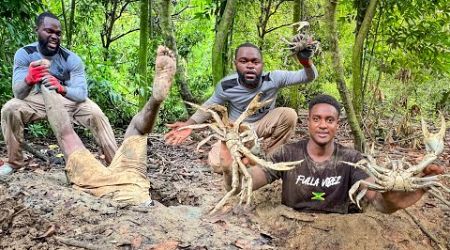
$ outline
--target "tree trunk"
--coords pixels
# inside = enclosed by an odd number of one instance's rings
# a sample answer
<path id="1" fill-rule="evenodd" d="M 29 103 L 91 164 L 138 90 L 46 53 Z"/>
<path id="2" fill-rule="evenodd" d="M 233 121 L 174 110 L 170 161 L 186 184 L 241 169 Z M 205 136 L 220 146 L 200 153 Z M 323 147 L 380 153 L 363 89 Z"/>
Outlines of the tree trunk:
<path id="1" fill-rule="evenodd" d="M 299 85 L 295 85 L 288 88 L 289 104 L 289 106 L 295 109 L 296 111 L 300 106 L 301 98 L 300 93 L 300 89 Z M 294 23 L 298 22 L 302 20 L 302 5 L 304 0 L 295 0 L 293 4 L 294 4 L 293 9 L 293 18 L 292 22 Z M 297 27 L 293 27 L 293 35 L 297 35 Z M 298 67 L 297 65 L 294 67 Z"/>
<path id="2" fill-rule="evenodd" d="M 354 147 L 358 150 L 364 152 L 365 145 L 364 144 L 365 138 L 354 110 L 353 107 L 350 94 L 348 92 L 345 81 L 344 68 L 342 59 L 339 48 L 338 42 L 336 18 L 336 11 L 337 1 L 333 0 L 330 0 L 328 8 L 329 18 L 328 22 L 329 30 L 330 50 L 332 54 L 332 60 L 335 78 L 337 82 L 337 86 L 346 111 L 347 119 L 351 128 L 355 143 Z"/>
<path id="3" fill-rule="evenodd" d="M 186 78 L 186 71 L 181 57 L 178 53 L 177 48 L 176 41 L 173 29 L 174 29 L 173 24 L 171 20 L 171 0 L 158 0 L 156 4 L 158 11 L 160 19 L 160 25 L 163 38 L 166 42 L 166 46 L 172 50 L 175 54 L 177 59 L 176 83 L 180 90 L 180 94 L 183 100 L 191 102 L 196 102 L 196 101 L 189 89 L 188 84 Z M 191 108 L 187 110 L 191 113 Z"/>
<path id="4" fill-rule="evenodd" d="M 362 105 L 363 101 L 362 98 L 363 94 L 362 73 L 362 54 L 363 50 L 364 42 L 368 34 L 374 15 L 376 11 L 376 7 L 378 0 L 370 0 L 364 19 L 361 25 L 357 34 L 353 48 L 352 55 L 352 72 L 353 94 L 353 106 L 357 117 L 362 117 Z"/>
<path id="5" fill-rule="evenodd" d="M 224 12 L 218 25 L 213 46 L 212 57 L 212 71 L 214 84 L 218 82 L 226 75 L 226 67 L 227 63 L 225 59 L 226 57 L 227 51 L 226 51 L 228 39 L 227 38 L 232 25 L 235 14 L 237 0 L 227 0 Z"/>
<path id="6" fill-rule="evenodd" d="M 71 0 L 71 4 L 69 21 L 68 25 L 67 42 L 67 48 L 70 49 L 72 45 L 73 41 L 74 26 L 74 22 L 75 12 L 76 2 L 75 0 Z"/>
<path id="7" fill-rule="evenodd" d="M 149 0 L 141 0 L 140 3 L 140 42 L 138 56 L 138 63 L 139 87 L 140 91 L 139 100 L 139 106 L 140 108 L 144 106 L 149 96 L 149 91 L 147 77 L 147 69 L 148 47 L 148 20 L 149 16 L 148 12 L 149 8 Z"/>

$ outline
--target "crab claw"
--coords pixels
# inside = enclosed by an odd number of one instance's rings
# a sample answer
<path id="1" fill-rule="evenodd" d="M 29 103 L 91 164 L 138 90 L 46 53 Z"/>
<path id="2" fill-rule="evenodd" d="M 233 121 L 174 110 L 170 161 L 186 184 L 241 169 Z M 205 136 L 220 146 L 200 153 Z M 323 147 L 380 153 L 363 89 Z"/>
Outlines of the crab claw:
<path id="1" fill-rule="evenodd" d="M 273 163 L 269 162 L 264 166 L 266 167 L 273 170 L 280 171 L 287 171 L 292 169 L 296 167 L 296 165 L 300 164 L 305 160 L 299 160 L 301 161 L 287 162 Z"/>
<path id="2" fill-rule="evenodd" d="M 441 119 L 441 127 L 439 131 L 439 132 L 434 134 L 429 132 L 426 124 L 422 117 L 422 119 L 421 119 L 423 135 L 424 135 L 424 142 L 426 149 L 427 153 L 432 153 L 436 155 L 438 155 L 442 153 L 444 148 L 444 139 L 446 128 L 446 122 L 444 117 L 441 113 L 440 115 Z"/>
<path id="3" fill-rule="evenodd" d="M 307 29 L 310 25 L 309 22 L 305 21 L 301 21 L 291 24 L 291 26 L 297 26 L 298 24 L 297 32 L 299 32 L 304 28 L 306 27 Z"/>

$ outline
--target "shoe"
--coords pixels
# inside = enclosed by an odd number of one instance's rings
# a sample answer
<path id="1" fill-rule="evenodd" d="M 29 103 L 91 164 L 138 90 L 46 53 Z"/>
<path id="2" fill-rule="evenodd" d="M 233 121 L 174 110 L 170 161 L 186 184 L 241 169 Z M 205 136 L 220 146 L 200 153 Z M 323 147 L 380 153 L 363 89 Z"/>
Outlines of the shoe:
<path id="1" fill-rule="evenodd" d="M 0 165 L 0 176 L 4 176 L 11 175 L 14 171 L 14 170 L 8 163 L 4 163 L 1 167 Z"/>

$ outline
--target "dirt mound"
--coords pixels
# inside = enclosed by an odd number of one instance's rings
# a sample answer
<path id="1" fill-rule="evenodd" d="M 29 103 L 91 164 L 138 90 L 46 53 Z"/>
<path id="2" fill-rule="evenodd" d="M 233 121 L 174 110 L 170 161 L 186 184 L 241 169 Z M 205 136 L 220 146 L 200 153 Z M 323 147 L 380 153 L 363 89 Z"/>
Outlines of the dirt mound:
<path id="1" fill-rule="evenodd" d="M 28 168 L 0 181 L 0 249 L 7 249 L 440 249 L 450 248 L 450 211 L 433 198 L 427 197 L 406 212 L 401 210 L 391 215 L 386 215 L 373 211 L 349 215 L 301 213 L 280 205 L 280 183 L 276 182 L 255 192 L 253 207 L 250 211 L 234 207 L 239 201 L 235 196 L 218 216 L 209 216 L 208 212 L 224 194 L 221 176 L 211 172 L 205 161 L 206 154 L 194 152 L 195 144 L 179 147 L 166 147 L 160 135 L 150 135 L 149 140 L 149 172 L 152 197 L 163 204 L 151 208 L 122 205 L 106 199 L 97 198 L 70 188 L 65 177 L 63 165 L 45 163 L 35 159 L 29 161 Z M 47 148 L 51 141 L 40 145 L 36 143 L 35 147 Z"/>

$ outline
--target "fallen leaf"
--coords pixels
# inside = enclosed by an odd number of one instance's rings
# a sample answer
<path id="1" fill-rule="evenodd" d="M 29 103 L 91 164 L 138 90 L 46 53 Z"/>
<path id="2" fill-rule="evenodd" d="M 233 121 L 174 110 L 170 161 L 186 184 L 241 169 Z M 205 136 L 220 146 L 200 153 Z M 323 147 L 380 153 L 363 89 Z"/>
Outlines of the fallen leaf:
<path id="1" fill-rule="evenodd" d="M 27 165 L 30 167 L 33 168 L 40 166 L 39 165 L 38 163 L 31 163 Z"/>
<path id="2" fill-rule="evenodd" d="M 47 147 L 51 150 L 55 150 L 59 148 L 59 146 L 57 145 L 52 145 L 54 144 L 50 145 Z"/>
<path id="3" fill-rule="evenodd" d="M 64 156 L 64 154 L 60 153 L 54 156 L 57 158 L 63 158 Z"/>
<path id="4" fill-rule="evenodd" d="M 155 245 L 152 246 L 148 249 L 151 250 L 176 250 L 179 244 L 179 242 L 175 241 L 168 241 Z"/>
<path id="5" fill-rule="evenodd" d="M 56 227 L 55 225 L 51 225 L 49 229 L 44 233 L 41 235 L 34 238 L 35 239 L 42 239 L 53 235 L 56 231 Z"/>
<path id="6" fill-rule="evenodd" d="M 141 236 L 138 236 L 134 237 L 131 243 L 133 249 L 139 249 L 141 245 L 143 240 Z"/>
<path id="7" fill-rule="evenodd" d="M 234 245 L 239 248 L 242 249 L 252 249 L 251 244 L 251 242 L 246 240 L 240 239 L 239 239 L 235 241 Z"/>

